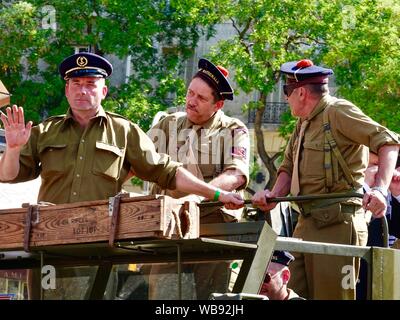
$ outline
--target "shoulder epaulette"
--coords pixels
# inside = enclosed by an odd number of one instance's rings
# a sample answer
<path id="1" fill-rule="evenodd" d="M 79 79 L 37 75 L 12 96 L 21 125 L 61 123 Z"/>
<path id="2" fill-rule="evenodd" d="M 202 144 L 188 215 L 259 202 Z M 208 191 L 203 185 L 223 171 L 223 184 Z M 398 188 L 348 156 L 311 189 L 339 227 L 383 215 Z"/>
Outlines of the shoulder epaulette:
<path id="1" fill-rule="evenodd" d="M 128 121 L 132 122 L 133 121 L 128 118 L 120 114 L 109 111 L 105 111 L 105 113 L 111 116 L 121 118 Z"/>
<path id="2" fill-rule="evenodd" d="M 42 121 L 42 122 L 46 122 L 51 121 L 57 119 L 61 119 L 65 118 L 66 115 L 65 114 L 63 115 L 54 115 L 47 118 Z"/>

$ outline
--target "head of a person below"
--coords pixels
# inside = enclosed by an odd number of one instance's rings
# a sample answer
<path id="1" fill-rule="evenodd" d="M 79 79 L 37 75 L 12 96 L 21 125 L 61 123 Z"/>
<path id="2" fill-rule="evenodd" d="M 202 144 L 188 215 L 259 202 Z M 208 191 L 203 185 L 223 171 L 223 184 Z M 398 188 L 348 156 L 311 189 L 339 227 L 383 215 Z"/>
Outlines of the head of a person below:
<path id="1" fill-rule="evenodd" d="M 265 276 L 263 284 L 259 294 L 267 296 L 271 300 L 286 300 L 291 298 L 290 289 L 286 288 L 288 283 L 291 275 L 288 267 L 290 263 L 294 258 L 289 252 L 283 251 L 274 251 Z"/>
<path id="2" fill-rule="evenodd" d="M 113 70 L 111 63 L 104 58 L 96 54 L 84 52 L 69 56 L 60 63 L 59 72 L 62 78 L 66 81 L 65 90 L 65 94 L 69 104 L 73 116 L 82 126 L 86 125 L 89 120 L 96 115 L 99 110 L 102 101 L 107 95 L 108 89 L 105 83 L 105 79 L 111 75 Z"/>
<path id="3" fill-rule="evenodd" d="M 328 84 L 329 76 L 333 74 L 333 70 L 314 65 L 312 61 L 307 59 L 304 59 L 299 61 L 293 61 L 282 64 L 280 71 L 286 78 L 285 84 L 283 86 L 283 91 L 291 108 L 292 115 L 304 119 L 310 115 L 323 96 L 329 93 Z"/>
<path id="4" fill-rule="evenodd" d="M 189 85 L 186 97 L 186 111 L 188 119 L 195 124 L 200 125 L 206 122 L 219 110 L 223 108 L 225 99 L 233 100 L 233 90 L 228 80 L 229 73 L 228 70 L 221 66 L 217 66 L 205 59 L 200 59 L 198 65 L 199 70 L 195 75 Z"/>

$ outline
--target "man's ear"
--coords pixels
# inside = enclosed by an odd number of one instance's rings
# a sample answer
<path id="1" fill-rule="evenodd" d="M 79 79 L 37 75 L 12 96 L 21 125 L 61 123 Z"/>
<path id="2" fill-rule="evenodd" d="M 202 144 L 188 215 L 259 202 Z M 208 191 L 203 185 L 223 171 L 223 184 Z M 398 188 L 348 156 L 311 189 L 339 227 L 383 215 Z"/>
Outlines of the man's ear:
<path id="1" fill-rule="evenodd" d="M 216 102 L 216 111 L 222 109 L 224 105 L 224 100 L 220 100 Z"/>
<path id="2" fill-rule="evenodd" d="M 108 87 L 105 85 L 104 85 L 102 90 L 103 94 L 104 99 L 105 98 L 108 92 Z"/>
<path id="3" fill-rule="evenodd" d="M 285 268 L 282 272 L 282 279 L 284 284 L 287 284 L 289 282 L 291 274 L 289 269 L 287 268 Z"/>

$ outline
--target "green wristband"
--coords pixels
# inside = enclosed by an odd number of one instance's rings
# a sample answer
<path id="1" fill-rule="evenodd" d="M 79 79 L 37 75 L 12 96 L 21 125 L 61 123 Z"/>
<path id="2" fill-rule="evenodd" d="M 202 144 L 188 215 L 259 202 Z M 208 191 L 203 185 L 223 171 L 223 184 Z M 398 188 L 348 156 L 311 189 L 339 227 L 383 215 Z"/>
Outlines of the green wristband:
<path id="1" fill-rule="evenodd" d="M 214 201 L 218 201 L 219 197 L 221 192 L 220 189 L 217 189 L 214 196 Z"/>

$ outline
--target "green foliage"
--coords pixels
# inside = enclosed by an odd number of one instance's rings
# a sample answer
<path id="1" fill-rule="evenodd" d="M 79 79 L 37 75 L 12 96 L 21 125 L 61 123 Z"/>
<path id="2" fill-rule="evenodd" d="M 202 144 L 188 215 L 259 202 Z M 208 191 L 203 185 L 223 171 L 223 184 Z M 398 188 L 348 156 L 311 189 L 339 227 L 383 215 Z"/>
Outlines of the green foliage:
<path id="1" fill-rule="evenodd" d="M 184 104 L 185 85 L 182 79 L 184 63 L 192 53 L 202 35 L 209 36 L 213 34 L 213 25 L 220 16 L 219 9 L 226 1 L 219 1 L 215 7 L 210 7 L 207 1 L 199 0 L 195 2 L 189 0 L 171 1 L 162 0 L 144 1 L 102 0 L 95 1 L 61 0 L 29 0 L 25 2 L 12 2 L 6 5 L 0 3 L 0 27 L 3 32 L 0 38 L 0 57 L 1 79 L 13 94 L 11 102 L 24 106 L 27 119 L 37 122 L 50 115 L 64 113 L 68 107 L 64 94 L 64 81 L 59 77 L 57 69 L 60 62 L 67 56 L 74 53 L 75 46 L 87 47 L 99 54 L 113 55 L 122 59 L 131 58 L 132 74 L 126 83 L 109 87 L 110 94 L 104 103 L 105 108 L 121 113 L 141 125 L 146 131 L 154 113 L 168 107 Z M 52 8 L 56 25 L 55 30 L 43 27 L 50 17 Z"/>
<path id="2" fill-rule="evenodd" d="M 255 180 L 256 178 L 256 176 L 261 169 L 261 167 L 258 163 L 256 157 L 254 157 L 254 158 L 250 165 L 250 175 L 249 173 L 250 180 Z"/>
<path id="3" fill-rule="evenodd" d="M 130 181 L 133 186 L 137 186 L 142 187 L 143 185 L 143 180 L 140 179 L 134 176 L 134 177 L 131 178 Z"/>
<path id="4" fill-rule="evenodd" d="M 400 65 L 400 3 L 396 0 L 359 0 L 350 14 L 351 18 L 347 27 L 337 30 L 335 37 L 328 39 L 329 50 L 325 57 L 326 62 L 334 66 L 339 94 L 355 103 L 367 114 L 377 121 L 395 131 L 400 132 L 400 115 L 398 108 L 400 101 L 400 91 L 399 87 L 400 79 L 399 71 Z"/>
<path id="5" fill-rule="evenodd" d="M 307 58 L 311 59 L 317 64 L 327 65 L 334 69 L 338 94 L 353 102 L 375 120 L 398 132 L 400 131 L 400 114 L 398 110 L 400 95 L 400 36 L 400 4 L 398 0 L 351 0 L 330 1 L 304 0 L 300 2 L 295 0 L 272 1 L 268 0 L 233 0 L 224 10 L 224 21 L 230 21 L 236 32 L 234 37 L 220 41 L 210 54 L 212 59 L 235 71 L 234 79 L 241 91 L 245 93 L 258 93 L 258 100 L 245 104 L 244 109 L 255 109 L 266 108 L 267 97 L 274 90 L 280 78 L 279 69 L 282 63 Z M 286 138 L 293 131 L 294 119 L 288 114 L 284 114 L 280 134 Z M 265 165 L 270 167 L 273 159 L 264 152 L 258 151 Z M 255 122 L 255 128 L 260 129 L 262 124 Z M 255 130 L 260 134 L 262 130 Z"/>

